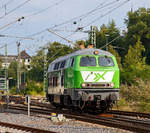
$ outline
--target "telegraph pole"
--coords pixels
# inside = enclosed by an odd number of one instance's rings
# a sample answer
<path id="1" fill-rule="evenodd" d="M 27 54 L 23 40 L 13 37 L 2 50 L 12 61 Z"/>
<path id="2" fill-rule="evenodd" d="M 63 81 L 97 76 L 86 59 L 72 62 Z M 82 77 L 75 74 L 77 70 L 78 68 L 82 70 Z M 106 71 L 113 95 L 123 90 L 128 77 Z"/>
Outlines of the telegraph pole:
<path id="1" fill-rule="evenodd" d="M 44 54 L 44 85 L 43 90 L 46 91 L 46 86 L 47 88 L 46 84 L 47 76 L 47 59 L 46 50 L 45 47 L 43 52 Z"/>
<path id="2" fill-rule="evenodd" d="M 5 88 L 8 92 L 8 72 L 7 59 L 7 43 L 5 46 Z"/>
<path id="3" fill-rule="evenodd" d="M 21 80 L 20 73 L 20 43 L 19 41 L 17 45 L 18 49 L 18 58 L 17 63 L 18 61 L 17 66 L 17 91 L 20 92 L 20 85 L 21 83 L 20 78 Z"/>
<path id="4" fill-rule="evenodd" d="M 90 37 L 90 43 L 93 44 L 93 47 L 96 48 L 96 27 L 95 26 L 91 26 Z"/>

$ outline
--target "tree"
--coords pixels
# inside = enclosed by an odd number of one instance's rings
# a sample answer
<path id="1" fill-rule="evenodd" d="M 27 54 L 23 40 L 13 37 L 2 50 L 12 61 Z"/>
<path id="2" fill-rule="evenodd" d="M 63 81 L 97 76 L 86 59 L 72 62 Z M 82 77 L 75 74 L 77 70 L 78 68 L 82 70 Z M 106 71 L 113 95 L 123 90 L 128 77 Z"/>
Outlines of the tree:
<path id="1" fill-rule="evenodd" d="M 116 46 L 121 47 L 122 43 L 121 44 L 120 32 L 116 27 L 115 23 L 113 20 L 107 25 L 109 26 L 104 25 L 104 24 L 101 26 L 99 32 L 97 29 L 96 36 L 96 42 L 97 48 L 100 48 L 106 45 L 106 43 L 110 42 L 110 41 L 114 40 L 111 44 L 113 45 L 111 46 Z M 104 49 L 106 48 L 105 46 Z"/>
<path id="2" fill-rule="evenodd" d="M 141 42 L 139 38 L 138 39 L 138 40 L 134 46 L 131 46 L 130 44 L 127 55 L 125 55 L 124 64 L 123 62 L 124 67 L 122 72 L 121 73 L 121 82 L 124 83 L 128 83 L 128 85 L 132 85 L 133 84 L 137 82 L 135 82 L 136 80 L 134 79 L 140 78 L 144 80 L 150 79 L 150 68 L 147 64 L 146 66 L 146 57 L 143 57 L 142 54 L 145 50 L 145 49 Z"/>
<path id="3" fill-rule="evenodd" d="M 143 70 L 145 68 L 146 64 L 145 60 L 146 58 L 142 56 L 142 53 L 145 52 L 145 49 L 140 40 L 139 38 L 138 40 L 135 45 L 136 46 L 131 46 L 131 45 L 129 46 L 128 53 L 125 57 L 124 64 L 125 69 L 132 70 Z"/>
<path id="4" fill-rule="evenodd" d="M 49 47 L 48 45 L 48 51 L 47 55 L 48 63 L 50 63 L 57 58 L 61 56 L 63 56 L 67 54 L 69 54 L 73 52 L 73 48 L 72 50 L 71 46 L 69 46 L 62 44 L 58 42 L 53 42 L 55 43 L 48 43 Z"/>
<path id="5" fill-rule="evenodd" d="M 121 58 L 118 53 L 113 47 L 114 46 L 110 45 L 109 44 L 108 51 L 113 54 L 116 58 L 118 65 L 120 70 L 122 70 Z"/>
<path id="6" fill-rule="evenodd" d="M 128 14 L 128 19 L 125 20 L 125 24 L 127 25 L 128 31 L 125 37 L 126 43 L 126 49 L 128 49 L 129 45 L 129 44 L 133 44 L 132 45 L 136 43 L 139 37 L 141 38 L 141 41 L 146 50 L 144 53 L 144 56 L 148 57 L 146 59 L 146 61 L 149 65 L 150 63 L 150 9 L 141 8 L 139 9 L 138 10 L 134 12 L 130 11 Z"/>
<path id="7" fill-rule="evenodd" d="M 42 82 L 43 81 L 44 67 L 44 57 L 43 50 L 39 50 L 36 56 L 32 57 L 31 62 L 31 69 L 32 70 L 28 71 L 28 78 L 29 80 L 33 80 L 38 82 Z"/>
<path id="8" fill-rule="evenodd" d="M 86 46 L 85 47 L 86 44 L 84 40 L 78 40 L 80 41 L 76 41 L 76 43 L 74 47 L 74 49 L 75 51 L 80 49 L 81 45 L 85 48 Z"/>
<path id="9" fill-rule="evenodd" d="M 10 63 L 8 70 L 8 78 L 12 77 L 10 78 L 12 78 L 9 83 L 10 87 L 11 89 L 11 87 L 16 85 L 17 81 L 17 61 L 14 61 Z"/>

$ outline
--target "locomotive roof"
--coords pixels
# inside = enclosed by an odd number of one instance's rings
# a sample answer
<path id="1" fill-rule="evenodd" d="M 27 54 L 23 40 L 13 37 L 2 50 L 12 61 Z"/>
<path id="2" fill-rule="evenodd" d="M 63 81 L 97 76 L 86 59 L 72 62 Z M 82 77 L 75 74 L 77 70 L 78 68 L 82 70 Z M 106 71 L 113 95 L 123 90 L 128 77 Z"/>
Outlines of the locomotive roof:
<path id="1" fill-rule="evenodd" d="M 56 63 L 57 62 L 62 61 L 71 57 L 78 55 L 95 55 L 94 52 L 94 51 L 98 51 L 98 54 L 97 55 L 111 56 L 113 56 L 111 53 L 103 50 L 92 48 L 88 49 L 88 48 L 80 50 L 79 50 L 73 53 L 69 54 L 68 54 L 65 56 L 60 57 L 54 60 L 52 63 Z"/>

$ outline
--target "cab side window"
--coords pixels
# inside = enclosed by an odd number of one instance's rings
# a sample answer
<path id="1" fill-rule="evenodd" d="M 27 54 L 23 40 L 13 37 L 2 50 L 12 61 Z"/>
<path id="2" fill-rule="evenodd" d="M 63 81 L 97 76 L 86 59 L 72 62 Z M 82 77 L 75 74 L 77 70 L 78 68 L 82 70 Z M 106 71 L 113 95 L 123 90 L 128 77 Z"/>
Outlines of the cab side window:
<path id="1" fill-rule="evenodd" d="M 75 57 L 71 58 L 70 63 L 70 67 L 73 67 L 74 65 L 74 58 Z"/>

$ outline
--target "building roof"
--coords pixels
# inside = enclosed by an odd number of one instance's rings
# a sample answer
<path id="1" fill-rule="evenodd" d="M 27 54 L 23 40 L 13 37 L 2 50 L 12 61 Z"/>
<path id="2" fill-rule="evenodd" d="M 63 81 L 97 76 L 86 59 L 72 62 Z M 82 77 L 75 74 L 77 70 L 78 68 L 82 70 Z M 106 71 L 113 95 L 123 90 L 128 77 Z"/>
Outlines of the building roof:
<path id="1" fill-rule="evenodd" d="M 27 59 L 32 57 L 28 55 L 25 50 L 20 53 L 21 57 L 21 59 Z"/>
<path id="2" fill-rule="evenodd" d="M 15 60 L 17 60 L 18 56 L 16 55 L 7 55 L 7 62 L 10 63 Z M 27 59 L 31 58 L 26 52 L 25 50 L 20 53 L 21 59 Z M 0 55 L 0 57 L 3 63 L 4 61 L 5 63 L 5 55 Z"/>

